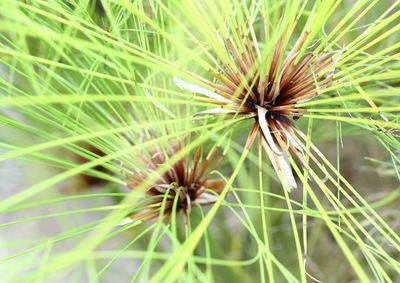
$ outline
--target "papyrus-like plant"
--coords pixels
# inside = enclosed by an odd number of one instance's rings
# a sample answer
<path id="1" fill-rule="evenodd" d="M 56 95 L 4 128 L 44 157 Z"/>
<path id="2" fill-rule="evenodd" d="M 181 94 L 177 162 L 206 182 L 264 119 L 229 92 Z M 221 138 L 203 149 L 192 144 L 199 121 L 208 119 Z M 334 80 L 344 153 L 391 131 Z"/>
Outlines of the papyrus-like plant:
<path id="1" fill-rule="evenodd" d="M 400 1 L 364 0 L 285 0 L 281 1 L 263 0 L 248 1 L 230 0 L 1 0 L 0 5 L 0 273 L 2 282 L 109 282 L 300 282 L 314 281 L 339 282 L 398 282 L 400 242 L 398 220 L 399 179 L 400 43 Z M 83 175 L 100 181 L 77 190 Z"/>

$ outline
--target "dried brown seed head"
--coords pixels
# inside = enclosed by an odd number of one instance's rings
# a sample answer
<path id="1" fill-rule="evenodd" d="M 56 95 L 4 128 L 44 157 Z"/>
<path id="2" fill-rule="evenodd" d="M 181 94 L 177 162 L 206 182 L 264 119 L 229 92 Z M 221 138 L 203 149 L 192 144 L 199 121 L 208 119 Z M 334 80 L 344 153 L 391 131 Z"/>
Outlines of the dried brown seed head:
<path id="1" fill-rule="evenodd" d="M 146 193 L 149 200 L 145 202 L 143 211 L 130 217 L 132 221 L 138 219 L 145 221 L 159 217 L 162 212 L 164 219 L 171 215 L 174 208 L 174 203 L 176 203 L 176 212 L 183 211 L 186 217 L 192 206 L 197 204 L 201 205 L 214 203 L 218 197 L 214 194 L 207 191 L 210 190 L 217 194 L 221 192 L 226 183 L 221 179 L 210 180 L 212 171 L 216 169 L 223 159 L 223 155 L 215 159 L 218 148 L 214 148 L 208 158 L 202 159 L 202 150 L 200 146 L 193 155 L 186 158 L 182 158 L 172 166 L 150 186 Z M 184 142 L 178 142 L 166 151 L 162 151 L 161 148 L 154 148 L 148 154 L 144 154 L 140 157 L 144 170 L 129 176 L 128 186 L 133 189 L 145 182 L 149 175 L 162 165 L 175 154 L 184 149 Z M 161 208 L 164 201 L 163 212 Z"/>
<path id="2" fill-rule="evenodd" d="M 221 73 L 209 72 L 219 84 L 214 83 L 198 76 L 192 76 L 197 80 L 206 85 L 214 91 L 181 80 L 175 77 L 174 82 L 178 87 L 207 96 L 206 102 L 213 103 L 219 107 L 200 112 L 194 115 L 212 114 L 217 115 L 232 115 L 239 114 L 246 118 L 254 118 L 255 123 L 248 137 L 246 148 L 250 147 L 253 143 L 257 134 L 263 138 L 259 146 L 263 146 L 275 170 L 282 172 L 285 186 L 289 191 L 297 186 L 289 161 L 292 153 L 300 159 L 306 167 L 304 158 L 305 147 L 301 139 L 297 128 L 290 118 L 296 120 L 300 118 L 306 110 L 298 107 L 304 102 L 316 97 L 320 90 L 334 84 L 332 77 L 335 63 L 331 56 L 335 53 L 324 53 L 316 54 L 308 53 L 301 55 L 300 51 L 308 36 L 308 32 L 303 33 L 289 53 L 285 57 L 284 40 L 283 36 L 278 42 L 269 61 L 268 73 L 260 60 L 260 52 L 256 41 L 251 42 L 249 36 L 243 36 L 237 29 L 238 45 L 231 37 L 226 41 L 224 47 L 231 60 L 227 62 L 223 61 L 221 67 Z M 238 50 L 243 50 L 242 54 Z"/>

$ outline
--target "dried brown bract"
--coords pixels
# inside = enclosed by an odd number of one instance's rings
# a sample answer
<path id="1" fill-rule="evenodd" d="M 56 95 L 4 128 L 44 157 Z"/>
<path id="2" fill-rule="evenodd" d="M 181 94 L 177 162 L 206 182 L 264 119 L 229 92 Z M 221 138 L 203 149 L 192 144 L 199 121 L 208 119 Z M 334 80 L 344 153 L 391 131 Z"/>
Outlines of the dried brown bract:
<path id="1" fill-rule="evenodd" d="M 305 148 L 304 143 L 304 136 L 290 118 L 296 120 L 301 117 L 306 110 L 299 107 L 302 103 L 311 99 L 318 95 L 319 91 L 335 83 L 332 78 L 335 64 L 333 57 L 334 53 L 324 53 L 316 54 L 300 52 L 308 36 L 305 31 L 289 52 L 285 56 L 284 37 L 279 40 L 270 57 L 267 65 L 261 61 L 262 56 L 253 31 L 250 35 L 244 36 L 236 30 L 237 45 L 232 37 L 223 42 L 225 50 L 230 58 L 229 62 L 221 59 L 222 65 L 214 59 L 221 73 L 210 72 L 217 83 L 209 81 L 192 73 L 188 74 L 214 91 L 184 81 L 175 77 L 174 82 L 180 88 L 207 96 L 209 98 L 193 97 L 195 99 L 218 105 L 219 107 L 200 112 L 194 115 L 212 114 L 217 115 L 238 115 L 247 118 L 254 118 L 254 123 L 247 140 L 246 148 L 250 148 L 258 133 L 260 137 L 259 147 L 263 146 L 275 170 L 282 172 L 285 186 L 289 191 L 297 186 L 289 160 L 292 152 L 302 161 L 305 166 L 304 157 Z"/>
<path id="2" fill-rule="evenodd" d="M 129 221 L 124 221 L 124 224 L 133 220 L 138 219 L 145 221 L 158 217 L 162 214 L 163 220 L 172 214 L 174 207 L 176 207 L 176 212 L 183 211 L 186 219 L 191 207 L 197 204 L 201 205 L 214 203 L 218 198 L 215 194 L 206 191 L 210 190 L 219 195 L 226 183 L 221 179 L 210 180 L 211 172 L 219 166 L 223 158 L 223 154 L 216 158 L 215 157 L 219 148 L 215 147 L 206 158 L 202 160 L 202 149 L 200 146 L 192 156 L 181 159 L 172 166 L 162 175 L 158 176 L 157 181 L 145 192 L 148 199 L 142 206 L 145 207 L 143 211 L 130 217 Z M 155 172 L 160 166 L 166 163 L 168 159 L 184 149 L 184 142 L 178 142 L 167 150 L 163 150 L 157 147 L 146 154 L 141 154 L 140 159 L 144 170 L 133 174 L 129 177 L 128 186 L 133 189 L 144 183 L 150 174 Z"/>

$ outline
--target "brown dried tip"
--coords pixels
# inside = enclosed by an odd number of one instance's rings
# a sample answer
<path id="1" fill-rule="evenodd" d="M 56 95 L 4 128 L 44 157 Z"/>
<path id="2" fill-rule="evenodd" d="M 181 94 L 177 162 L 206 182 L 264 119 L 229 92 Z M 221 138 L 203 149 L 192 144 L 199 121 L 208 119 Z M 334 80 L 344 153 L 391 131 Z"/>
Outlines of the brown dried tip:
<path id="1" fill-rule="evenodd" d="M 298 107 L 302 103 L 311 99 L 318 95 L 320 90 L 335 84 L 332 79 L 335 63 L 331 56 L 335 53 L 305 54 L 300 56 L 300 51 L 309 34 L 305 31 L 285 58 L 284 40 L 283 36 L 279 41 L 267 62 L 270 62 L 268 70 L 261 58 L 256 38 L 252 29 L 251 32 L 253 43 L 248 35 L 244 36 L 237 30 L 238 41 L 236 46 L 232 37 L 226 41 L 224 46 L 231 59 L 230 62 L 224 62 L 219 73 L 209 72 L 221 84 L 219 85 L 193 74 L 193 78 L 210 87 L 213 91 L 174 77 L 175 84 L 180 88 L 204 95 L 210 98 L 207 102 L 213 103 L 219 107 L 200 112 L 194 115 L 214 114 L 223 115 L 233 115 L 237 113 L 245 118 L 254 118 L 254 125 L 249 134 L 245 148 L 251 148 L 257 134 L 261 136 L 260 142 L 267 153 L 275 170 L 282 172 L 284 185 L 288 191 L 297 187 L 288 158 L 294 153 L 306 167 L 304 160 L 304 152 L 308 153 L 313 160 L 317 162 L 315 158 L 307 151 L 304 145 L 304 137 L 290 119 L 296 120 L 300 118 L 306 110 Z M 242 54 L 238 50 L 243 50 Z"/>
<path id="2" fill-rule="evenodd" d="M 159 177 L 157 181 L 146 191 L 146 196 L 150 198 L 141 206 L 148 207 L 139 213 L 131 216 L 120 224 L 126 224 L 135 220 L 145 221 L 159 217 L 162 212 L 163 218 L 164 219 L 170 216 L 173 210 L 174 203 L 176 200 L 176 213 L 183 211 L 185 215 L 185 221 L 186 223 L 188 213 L 193 205 L 199 204 L 202 205 L 214 203 L 218 198 L 215 194 L 206 192 L 206 189 L 211 190 L 218 194 L 221 193 L 226 183 L 221 179 L 209 180 L 211 172 L 217 168 L 223 159 L 223 155 L 219 156 L 215 161 L 215 156 L 218 149 L 215 147 L 206 159 L 201 160 L 202 150 L 200 146 L 193 155 L 187 158 L 183 158 L 169 168 L 165 174 Z M 148 176 L 156 170 L 171 157 L 184 148 L 184 142 L 178 142 L 165 152 L 158 148 L 150 151 L 147 155 L 143 154 L 141 157 L 142 164 L 145 170 L 129 176 L 128 186 L 133 189 L 144 183 Z M 164 211 L 162 211 L 162 205 L 165 199 Z"/>
<path id="3" fill-rule="evenodd" d="M 97 147 L 91 144 L 85 142 L 81 142 L 76 145 L 80 147 L 81 155 L 71 151 L 71 157 L 72 161 L 80 165 L 86 163 L 90 161 L 94 158 L 99 158 L 107 155 L 101 150 Z M 71 193 L 74 192 L 83 191 L 94 188 L 100 185 L 104 185 L 107 181 L 103 179 L 90 175 L 81 173 L 81 174 L 76 175 L 76 180 L 77 182 L 72 185 L 67 187 L 66 190 Z M 104 167 L 99 165 L 92 168 L 92 170 L 104 173 L 111 173 Z M 83 154 L 84 153 L 92 157 L 84 157 Z"/>

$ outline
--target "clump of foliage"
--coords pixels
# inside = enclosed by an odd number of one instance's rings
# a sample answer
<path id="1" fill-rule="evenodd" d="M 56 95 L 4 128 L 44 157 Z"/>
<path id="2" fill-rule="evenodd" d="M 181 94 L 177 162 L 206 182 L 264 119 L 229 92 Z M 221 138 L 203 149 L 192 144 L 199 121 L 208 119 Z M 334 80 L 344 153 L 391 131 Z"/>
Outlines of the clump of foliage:
<path id="1" fill-rule="evenodd" d="M 400 34 L 400 1 L 292 0 L 281 1 L 193 0 L 79 0 L 6 0 L 0 2 L 0 47 L 1 197 L 0 202 L 2 255 L 0 270 L 3 282 L 66 281 L 214 282 L 259 281 L 263 282 L 354 281 L 394 282 L 399 279 L 400 267 L 397 259 L 400 248 L 398 213 L 399 188 Z"/>

